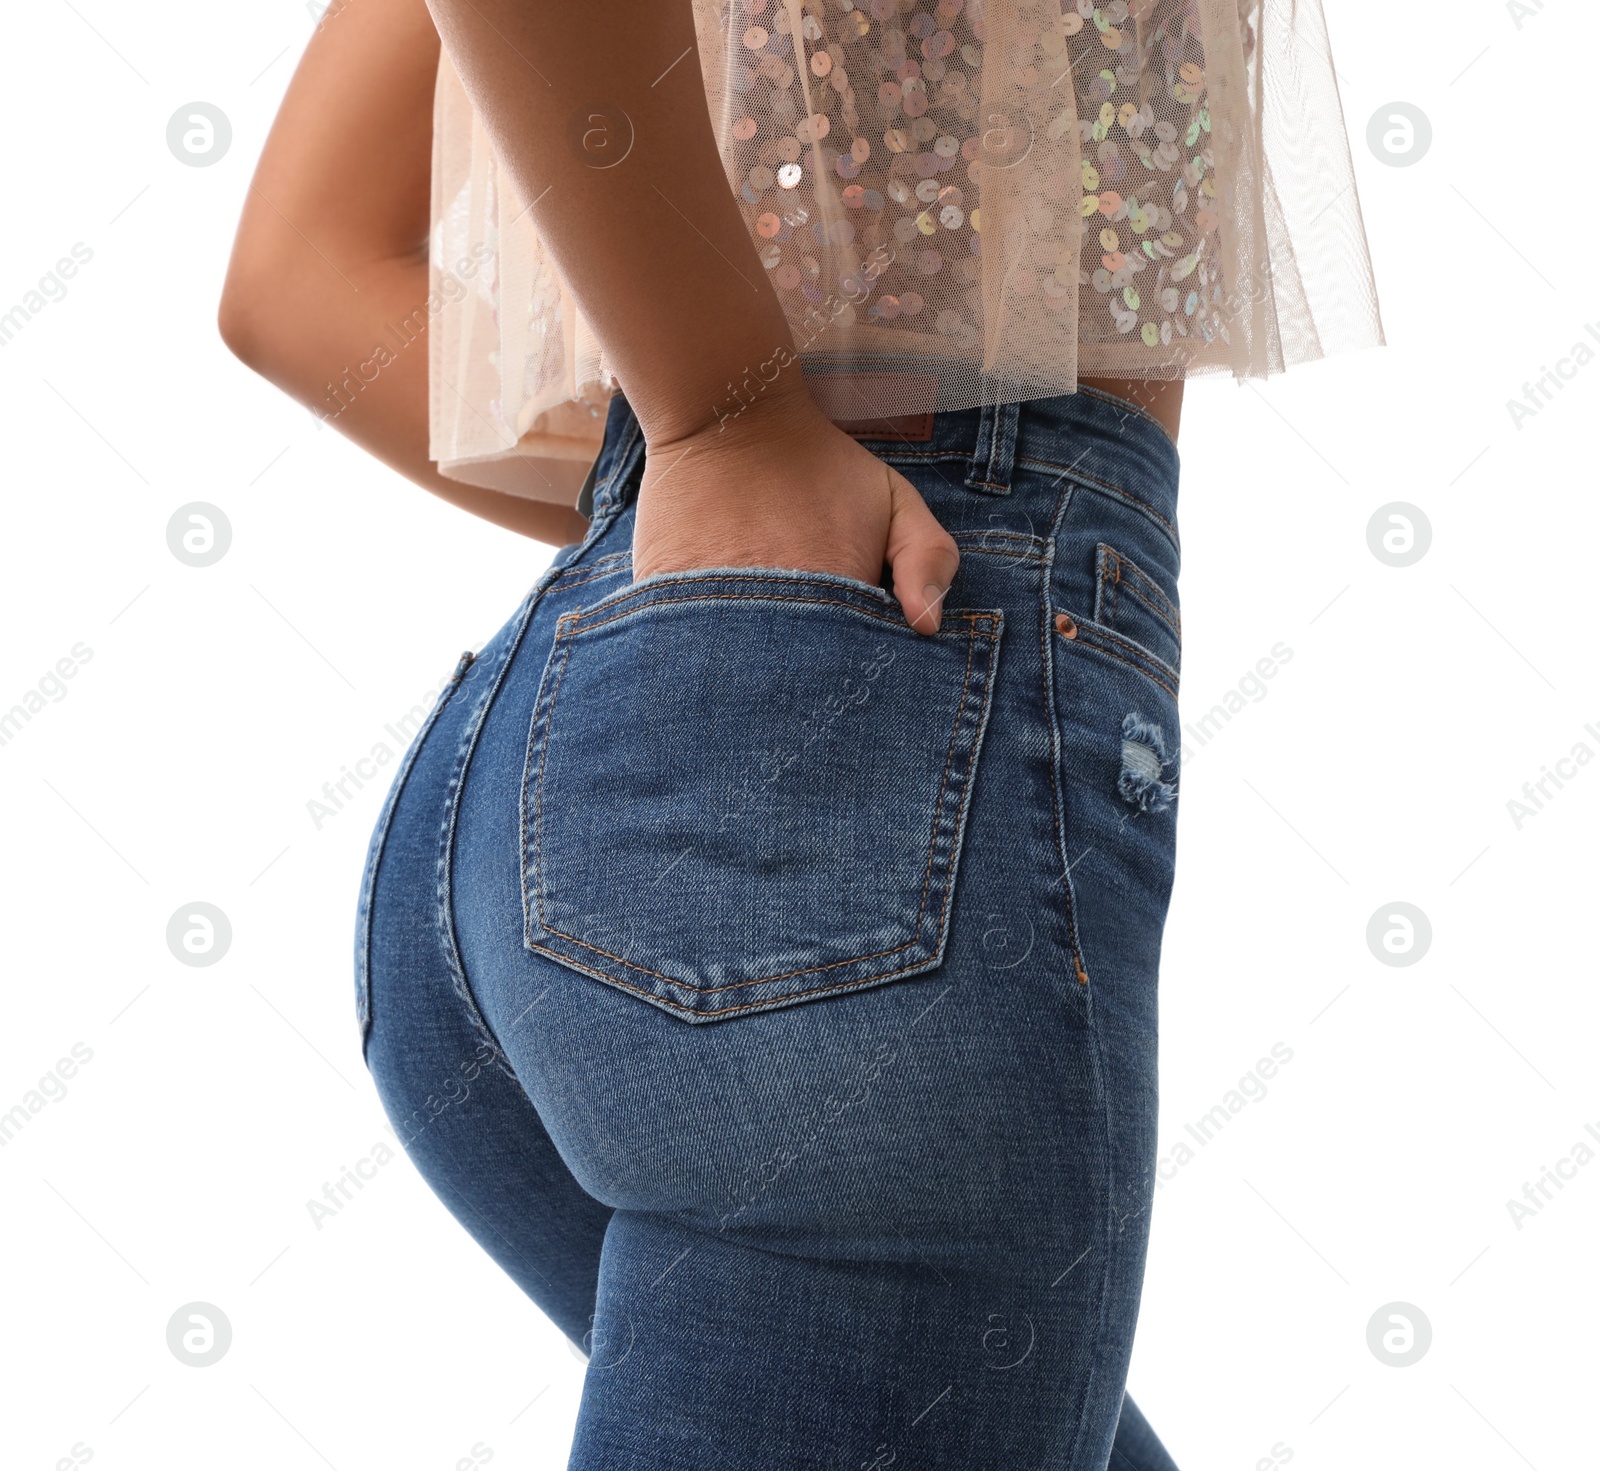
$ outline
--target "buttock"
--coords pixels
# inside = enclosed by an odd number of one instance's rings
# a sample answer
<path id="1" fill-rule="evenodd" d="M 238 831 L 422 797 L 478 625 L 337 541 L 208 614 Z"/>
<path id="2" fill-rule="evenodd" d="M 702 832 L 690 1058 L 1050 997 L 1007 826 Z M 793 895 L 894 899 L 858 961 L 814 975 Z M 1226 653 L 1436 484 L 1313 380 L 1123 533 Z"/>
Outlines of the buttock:
<path id="1" fill-rule="evenodd" d="M 1008 1228 L 981 1200 L 1043 1198 L 1061 1181 L 1088 1182 L 1121 1217 L 1144 1209 L 1142 1173 L 1110 1171 L 1109 1152 L 1137 1166 L 1152 1148 L 1156 967 L 1171 870 L 1176 791 L 1178 634 L 1171 487 L 1138 461 L 1152 446 L 1095 423 L 1113 451 L 1092 456 L 1021 421 L 983 465 L 959 438 L 885 449 L 962 544 L 963 563 L 937 639 L 913 635 L 884 590 L 837 577 L 741 569 L 632 581 L 628 553 L 638 460 L 615 433 L 592 536 L 552 577 L 526 615 L 483 710 L 452 817 L 447 916 L 471 994 L 586 1190 L 619 1207 L 672 1210 L 716 1230 L 749 1220 L 803 1174 L 806 1200 L 788 1202 L 787 1230 L 819 1231 L 864 1207 L 861 1161 L 823 1143 L 867 1099 L 895 1154 L 941 1152 L 964 1137 L 968 1189 L 895 1170 L 896 1202 L 957 1241 Z"/>

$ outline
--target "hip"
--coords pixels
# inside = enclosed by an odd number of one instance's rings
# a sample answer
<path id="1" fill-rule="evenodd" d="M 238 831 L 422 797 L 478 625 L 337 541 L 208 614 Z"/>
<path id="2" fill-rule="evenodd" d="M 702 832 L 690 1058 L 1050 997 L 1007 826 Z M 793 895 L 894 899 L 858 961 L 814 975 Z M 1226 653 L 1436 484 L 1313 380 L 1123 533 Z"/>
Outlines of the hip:
<path id="1" fill-rule="evenodd" d="M 1159 427 L 1106 396 L 1074 397 L 936 417 L 926 438 L 869 445 L 916 485 L 963 553 L 938 637 L 913 635 L 884 590 L 825 573 L 718 568 L 633 581 L 628 551 L 643 442 L 625 404 L 614 400 L 588 539 L 562 553 L 509 622 L 462 672 L 403 768 L 375 838 L 362 909 L 367 914 L 388 824 L 421 835 L 413 871 L 478 1025 L 506 1055 L 586 1190 L 616 1206 L 687 1211 L 729 1224 L 723 1157 L 795 1159 L 869 1096 L 890 1157 L 903 1160 L 961 1138 L 967 1164 L 1009 1202 L 1067 1183 L 1127 1217 L 1143 1210 L 1154 1149 L 1156 978 L 1174 857 L 1178 746 L 1177 455 Z M 1001 1228 L 926 1170 L 896 1187 L 942 1241 Z M 859 1158 L 816 1154 L 806 1169 L 832 1221 L 861 1181 Z M 1028 1163 L 1044 1145 L 1079 1163 L 1036 1178 Z M 775 1188 L 761 1164 L 735 1215 Z"/>

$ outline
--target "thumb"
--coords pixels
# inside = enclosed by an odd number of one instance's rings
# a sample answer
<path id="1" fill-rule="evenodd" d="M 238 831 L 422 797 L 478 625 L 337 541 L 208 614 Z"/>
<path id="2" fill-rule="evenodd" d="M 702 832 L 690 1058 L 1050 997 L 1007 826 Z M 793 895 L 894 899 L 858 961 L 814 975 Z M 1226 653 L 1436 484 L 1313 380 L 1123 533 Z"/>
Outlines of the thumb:
<path id="1" fill-rule="evenodd" d="M 888 469 L 891 500 L 889 528 L 885 556 L 891 568 L 894 592 L 912 628 L 927 635 L 938 631 L 944 596 L 953 582 L 959 563 L 959 551 L 952 537 L 944 530 L 913 486 L 900 475 Z"/>

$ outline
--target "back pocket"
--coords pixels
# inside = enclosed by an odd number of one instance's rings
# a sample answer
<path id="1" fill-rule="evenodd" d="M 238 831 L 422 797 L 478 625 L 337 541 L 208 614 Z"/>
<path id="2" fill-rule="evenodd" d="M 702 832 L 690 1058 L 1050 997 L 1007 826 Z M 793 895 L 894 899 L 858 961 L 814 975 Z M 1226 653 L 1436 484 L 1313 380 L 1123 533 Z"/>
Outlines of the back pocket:
<path id="1" fill-rule="evenodd" d="M 894 599 L 867 584 L 819 573 L 727 571 L 655 577 L 559 621 L 533 713 L 522 794 L 522 883 L 526 947 L 695 1022 L 770 1009 L 912 976 L 940 964 L 964 826 L 991 700 L 1002 620 L 999 611 L 946 610 L 941 631 L 930 638 L 911 631 Z"/>

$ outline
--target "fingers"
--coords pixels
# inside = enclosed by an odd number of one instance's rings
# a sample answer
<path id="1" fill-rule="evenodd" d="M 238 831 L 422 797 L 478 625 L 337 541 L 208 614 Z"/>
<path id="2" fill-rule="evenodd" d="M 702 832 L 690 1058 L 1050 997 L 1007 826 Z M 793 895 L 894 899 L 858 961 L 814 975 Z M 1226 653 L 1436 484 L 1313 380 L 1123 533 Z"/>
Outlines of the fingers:
<path id="1" fill-rule="evenodd" d="M 959 562 L 959 551 L 954 541 L 928 509 L 918 492 L 901 476 L 885 467 L 889 478 L 891 501 L 890 524 L 885 556 L 892 570 L 893 588 L 911 627 L 922 634 L 936 633 L 940 625 L 943 600 L 954 579 Z"/>

